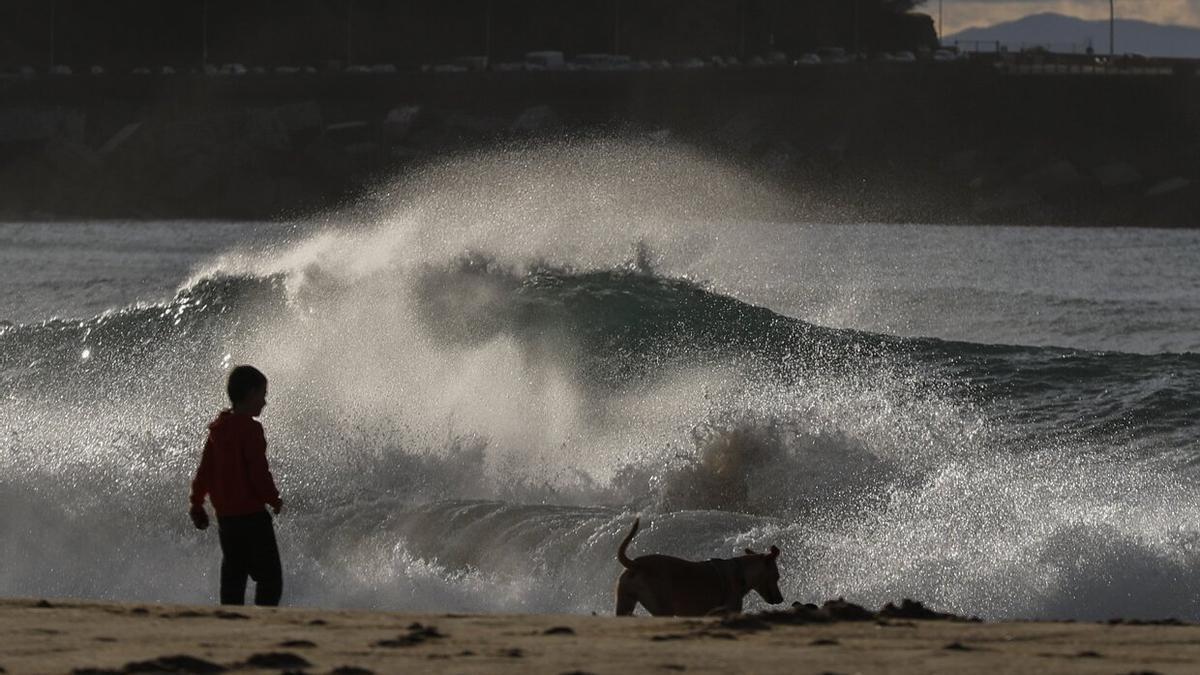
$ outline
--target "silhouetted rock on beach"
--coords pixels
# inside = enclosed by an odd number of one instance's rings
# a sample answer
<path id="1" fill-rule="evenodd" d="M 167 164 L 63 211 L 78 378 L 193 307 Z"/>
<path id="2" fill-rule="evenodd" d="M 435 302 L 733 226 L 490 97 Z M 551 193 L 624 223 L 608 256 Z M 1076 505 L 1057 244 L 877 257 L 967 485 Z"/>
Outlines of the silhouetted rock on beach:
<path id="1" fill-rule="evenodd" d="M 17 639 L 0 640 L 0 664 L 10 672 L 56 672 L 98 675 L 137 673 L 302 672 L 347 674 L 442 671 L 517 673 L 540 672 L 647 671 L 795 672 L 797 662 L 814 672 L 869 672 L 883 663 L 895 673 L 962 672 L 1092 672 L 1098 664 L 1111 673 L 1195 671 L 1200 659 L 1200 626 L 1147 623 L 1020 622 L 978 623 L 931 610 L 912 600 L 888 605 L 876 613 L 839 598 L 819 606 L 799 604 L 787 610 L 706 618 L 682 618 L 520 615 L 410 615 L 325 609 L 278 608 L 265 611 L 246 609 L 246 621 L 221 621 L 210 606 L 138 606 L 58 600 L 44 607 L 31 600 L 0 601 L 0 633 Z"/>

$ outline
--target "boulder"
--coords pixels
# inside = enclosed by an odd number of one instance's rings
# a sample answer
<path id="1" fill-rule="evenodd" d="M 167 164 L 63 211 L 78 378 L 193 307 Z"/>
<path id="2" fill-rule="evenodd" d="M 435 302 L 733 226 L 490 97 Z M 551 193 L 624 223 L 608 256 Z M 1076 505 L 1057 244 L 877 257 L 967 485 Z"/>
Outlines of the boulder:
<path id="1" fill-rule="evenodd" d="M 761 166 L 768 173 L 774 175 L 783 175 L 789 173 L 795 166 L 800 154 L 790 142 L 784 141 L 772 145 L 762 157 Z"/>
<path id="2" fill-rule="evenodd" d="M 344 146 L 322 135 L 316 139 L 305 149 L 304 153 L 306 164 L 312 167 L 316 173 L 328 180 L 338 180 L 346 178 L 354 172 L 355 164 L 353 159 L 346 150 Z"/>
<path id="3" fill-rule="evenodd" d="M 102 145 L 98 153 L 102 156 L 109 155 L 120 148 L 138 133 L 144 123 L 140 122 L 133 122 L 125 125 Z"/>
<path id="4" fill-rule="evenodd" d="M 350 145 L 372 141 L 371 126 L 365 121 L 355 120 L 331 124 L 326 127 L 323 137 L 332 142 L 337 143 L 345 147 Z"/>
<path id="5" fill-rule="evenodd" d="M 283 150 L 290 147 L 290 136 L 281 119 L 273 109 L 249 109 L 234 117 L 233 121 L 238 127 L 235 132 L 247 143 L 257 148 L 272 150 Z"/>
<path id="6" fill-rule="evenodd" d="M 389 110 L 384 120 L 382 127 L 384 138 L 390 142 L 399 142 L 407 138 L 421 113 L 421 107 L 414 105 L 397 106 Z"/>
<path id="7" fill-rule="evenodd" d="M 323 120 L 321 108 L 314 100 L 304 102 L 279 106 L 273 110 L 283 131 L 290 136 L 302 135 L 306 133 L 318 133 L 322 130 Z"/>
<path id="8" fill-rule="evenodd" d="M 66 108 L 56 107 L 20 106 L 0 109 L 0 143 L 45 141 L 56 137 L 79 143 L 83 143 L 86 118 L 82 112 Z"/>
<path id="9" fill-rule="evenodd" d="M 1104 187 L 1119 187 L 1142 182 L 1142 175 L 1138 168 L 1128 162 L 1120 161 L 1113 161 L 1095 168 L 1092 173 L 1098 182 Z"/>
<path id="10" fill-rule="evenodd" d="M 764 134 L 761 122 L 757 116 L 745 113 L 738 113 L 723 124 L 717 131 L 716 140 L 730 149 L 742 152 L 748 152 L 761 143 Z"/>
<path id="11" fill-rule="evenodd" d="M 98 154 L 82 144 L 59 138 L 54 138 L 47 143 L 43 149 L 43 157 L 51 169 L 62 177 L 76 179 L 95 173 L 101 168 L 102 161 Z"/>
<path id="12" fill-rule="evenodd" d="M 223 136 L 210 124 L 202 118 L 192 118 L 165 124 L 153 132 L 151 148 L 154 153 L 170 162 L 187 161 L 194 157 L 212 154 Z M 143 147 L 146 143 L 137 143 L 138 147 Z M 122 144 L 128 146 L 129 142 Z"/>
<path id="13" fill-rule="evenodd" d="M 939 163 L 940 170 L 944 173 L 954 175 L 960 175 L 971 174 L 975 169 L 978 163 L 978 151 L 971 149 L 953 153 L 942 158 Z"/>
<path id="14" fill-rule="evenodd" d="M 646 136 L 653 142 L 658 143 L 667 143 L 672 137 L 672 131 L 668 128 L 662 128 L 647 132 Z"/>
<path id="15" fill-rule="evenodd" d="M 1191 179 L 1178 176 L 1166 179 L 1155 184 L 1146 191 L 1145 197 L 1158 197 L 1170 194 L 1189 187 L 1192 183 Z"/>
<path id="16" fill-rule="evenodd" d="M 1041 195 L 1052 195 L 1078 187 L 1087 181 L 1072 163 L 1066 160 L 1058 160 L 1045 165 L 1023 176 L 1021 182 L 1031 187 Z"/>
<path id="17" fill-rule="evenodd" d="M 1037 205 L 1041 202 L 1041 198 L 1037 191 L 1026 185 L 1019 186 L 1004 186 L 988 190 L 982 190 L 975 198 L 973 208 L 976 214 L 983 215 L 1009 211 Z"/>
<path id="18" fill-rule="evenodd" d="M 450 130 L 461 133 L 465 132 L 472 135 L 489 136 L 498 135 L 509 126 L 503 117 L 489 115 L 485 116 L 460 112 L 453 112 L 445 117 L 445 126 Z"/>
<path id="19" fill-rule="evenodd" d="M 548 106 L 542 105 L 526 109 L 520 113 L 510 126 L 509 130 L 514 133 L 527 134 L 542 132 L 558 125 L 560 121 L 558 115 Z"/>

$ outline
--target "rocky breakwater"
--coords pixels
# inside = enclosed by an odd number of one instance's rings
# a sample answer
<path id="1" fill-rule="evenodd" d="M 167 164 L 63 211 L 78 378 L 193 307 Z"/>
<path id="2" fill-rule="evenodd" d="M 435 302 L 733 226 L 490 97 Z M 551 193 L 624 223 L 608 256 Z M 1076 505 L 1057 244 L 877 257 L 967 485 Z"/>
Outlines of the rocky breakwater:
<path id="1" fill-rule="evenodd" d="M 316 203 L 323 192 L 310 190 L 321 181 L 319 160 L 306 161 L 306 156 L 320 151 L 325 125 L 320 106 L 312 102 L 269 107 L 228 108 L 182 112 L 128 109 L 112 106 L 17 105 L 0 108 L 0 214 L 8 218 L 71 217 L 252 217 Z"/>
<path id="2" fill-rule="evenodd" d="M 228 105 L 185 108 L 169 105 L 152 108 L 114 105 L 0 105 L 0 217 L 9 220 L 75 218 L 286 218 L 355 204 L 377 184 L 445 153 L 519 135 L 528 136 L 558 126 L 558 118 L 548 106 L 532 106 L 512 113 L 481 115 L 452 110 L 427 111 L 422 105 L 354 106 L 311 100 L 270 105 Z"/>
<path id="3" fill-rule="evenodd" d="M 792 194 L 793 203 L 773 205 L 770 216 L 818 222 L 891 222 L 1162 226 L 1200 225 L 1200 78 L 1049 77 L 1008 75 L 968 65 L 939 67 L 608 73 L 476 73 L 302 82 L 184 80 L 172 89 L 111 81 L 94 91 L 74 82 L 24 83 L 0 104 L 0 219 L 96 218 L 286 218 L 369 203 L 376 190 L 451 153 L 568 138 L 617 135 L 644 143 L 680 146 L 738 167 Z"/>

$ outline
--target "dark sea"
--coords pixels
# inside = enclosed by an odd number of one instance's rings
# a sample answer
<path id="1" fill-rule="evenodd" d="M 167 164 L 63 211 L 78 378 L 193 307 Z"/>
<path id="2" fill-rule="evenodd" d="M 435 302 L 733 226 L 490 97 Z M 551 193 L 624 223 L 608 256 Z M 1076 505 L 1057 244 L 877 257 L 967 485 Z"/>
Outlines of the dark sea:
<path id="1" fill-rule="evenodd" d="M 276 223 L 121 222 L 0 224 L 0 595 L 215 603 L 220 555 L 214 530 L 196 532 L 187 519 L 187 492 L 209 421 L 224 405 L 223 380 L 231 364 L 254 363 L 271 378 L 264 425 L 286 509 L 276 520 L 285 570 L 285 605 L 458 612 L 612 612 L 616 546 L 638 514 L 644 527 L 630 549 L 701 559 L 778 544 L 786 601 L 817 602 L 839 596 L 870 606 L 910 596 L 941 610 L 989 618 L 1200 618 L 1200 428 L 1200 231 L 888 225 L 805 225 L 737 216 L 736 205 L 770 199 L 770 191 L 688 155 L 643 155 L 631 171 L 608 148 L 597 154 L 570 152 L 451 164 L 378 196 L 372 215 Z"/>

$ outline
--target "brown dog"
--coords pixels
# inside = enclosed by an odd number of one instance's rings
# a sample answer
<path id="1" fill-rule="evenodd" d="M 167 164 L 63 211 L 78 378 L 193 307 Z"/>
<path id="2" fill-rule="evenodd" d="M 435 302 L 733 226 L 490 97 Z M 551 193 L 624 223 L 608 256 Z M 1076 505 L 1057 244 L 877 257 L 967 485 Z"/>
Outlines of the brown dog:
<path id="1" fill-rule="evenodd" d="M 695 562 L 664 555 L 649 555 L 630 560 L 626 554 L 626 549 L 638 531 L 641 519 L 636 519 L 631 530 L 618 549 L 617 559 L 626 568 L 618 580 L 616 592 L 616 615 L 622 616 L 632 615 L 638 602 L 654 616 L 701 616 L 717 613 L 742 611 L 744 596 L 753 589 L 770 604 L 780 604 L 784 599 L 778 587 L 779 573 L 776 562 L 780 550 L 773 545 L 768 553 L 758 553 L 746 548 L 746 555 L 728 559 L 714 559 L 704 562 Z"/>

